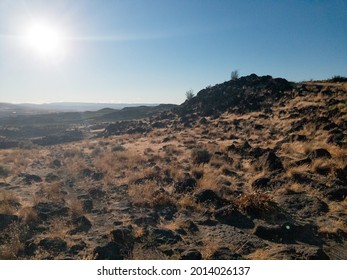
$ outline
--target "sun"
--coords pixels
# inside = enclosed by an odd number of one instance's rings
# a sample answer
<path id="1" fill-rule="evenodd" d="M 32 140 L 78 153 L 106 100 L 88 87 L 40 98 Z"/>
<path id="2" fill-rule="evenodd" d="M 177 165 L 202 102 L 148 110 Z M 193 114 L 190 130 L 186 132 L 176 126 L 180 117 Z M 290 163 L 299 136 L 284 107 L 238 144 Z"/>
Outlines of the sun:
<path id="1" fill-rule="evenodd" d="M 65 42 L 63 34 L 61 29 L 54 25 L 47 22 L 37 21 L 38 22 L 31 23 L 26 29 L 24 36 L 24 43 L 39 55 L 46 58 L 58 58 L 62 56 L 66 50 Z"/>

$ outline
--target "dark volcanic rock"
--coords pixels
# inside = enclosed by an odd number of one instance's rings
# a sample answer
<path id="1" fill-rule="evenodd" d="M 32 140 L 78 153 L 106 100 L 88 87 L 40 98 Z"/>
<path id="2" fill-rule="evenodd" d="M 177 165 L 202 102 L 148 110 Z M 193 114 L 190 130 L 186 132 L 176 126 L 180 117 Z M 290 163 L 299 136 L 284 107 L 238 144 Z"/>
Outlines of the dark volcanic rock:
<path id="1" fill-rule="evenodd" d="M 202 254 L 198 251 L 195 249 L 192 249 L 188 250 L 182 253 L 180 259 L 183 260 L 201 260 L 202 258 Z"/>
<path id="2" fill-rule="evenodd" d="M 49 183 L 51 183 L 55 181 L 58 181 L 59 179 L 59 178 L 56 174 L 50 173 L 45 176 L 45 181 Z"/>
<path id="3" fill-rule="evenodd" d="M 115 230 L 111 231 L 110 236 L 111 234 L 112 241 L 102 246 L 99 246 L 94 249 L 93 255 L 96 260 L 121 260 L 128 257 L 131 253 L 133 249 L 134 243 L 134 237 L 132 227 L 119 226 Z"/>
<path id="4" fill-rule="evenodd" d="M 68 212 L 68 209 L 64 204 L 56 202 L 41 202 L 39 203 L 33 207 L 36 211 L 40 220 L 44 221 L 50 218 L 60 216 L 67 216 Z"/>
<path id="5" fill-rule="evenodd" d="M 255 227 L 253 221 L 234 208 L 232 205 L 228 205 L 223 207 L 216 210 L 214 214 L 215 218 L 221 223 L 222 223 L 234 226 L 240 228 L 251 228 Z"/>
<path id="6" fill-rule="evenodd" d="M 231 251 L 229 248 L 225 247 L 220 247 L 208 258 L 211 260 L 240 260 L 245 259 L 241 257 L 243 256 Z"/>
<path id="7" fill-rule="evenodd" d="M 120 244 L 113 241 L 111 241 L 105 245 L 96 247 L 93 252 L 94 258 L 96 260 L 122 260 L 126 257 L 128 256 L 129 252 L 125 250 L 124 249 Z"/>
<path id="8" fill-rule="evenodd" d="M 86 213 L 90 213 L 93 209 L 93 203 L 92 199 L 86 199 L 82 201 L 82 205 L 83 209 Z"/>
<path id="9" fill-rule="evenodd" d="M 260 159 L 260 163 L 264 170 L 265 169 L 266 169 L 270 171 L 283 170 L 283 166 L 281 161 L 276 155 L 274 152 L 270 151 L 263 155 Z"/>
<path id="10" fill-rule="evenodd" d="M 191 192 L 195 189 L 197 185 L 197 181 L 193 178 L 189 178 L 182 181 L 176 183 L 174 187 L 175 188 L 175 192 L 180 193 L 187 193 Z"/>
<path id="11" fill-rule="evenodd" d="M 37 176 L 38 175 L 26 174 L 22 174 L 24 183 L 29 185 L 33 183 L 35 183 L 42 182 L 42 181 L 41 177 Z"/>
<path id="12" fill-rule="evenodd" d="M 329 260 L 328 256 L 321 248 L 313 246 L 299 245 L 286 245 L 284 246 L 271 249 L 269 254 L 268 257 L 269 259 L 284 260 Z"/>
<path id="13" fill-rule="evenodd" d="M 319 245 L 323 242 L 317 237 L 316 230 L 312 225 L 307 224 L 305 225 L 298 225 L 291 223 L 283 223 L 285 224 L 274 226 L 263 226 L 261 225 L 257 226 L 254 232 L 255 235 L 266 240 L 278 243 L 295 243 L 298 241 L 313 245 Z"/>
<path id="14" fill-rule="evenodd" d="M 328 188 L 323 191 L 324 195 L 330 200 L 335 201 L 343 201 L 347 196 L 347 187 L 339 185 L 335 185 L 333 186 Z"/>
<path id="15" fill-rule="evenodd" d="M 195 195 L 197 204 L 198 203 L 203 203 L 214 206 L 215 208 L 219 208 L 226 204 L 227 202 L 227 201 L 218 196 L 214 191 L 209 189 L 206 189 L 201 191 Z"/>
<path id="16" fill-rule="evenodd" d="M 257 190 L 261 189 L 262 190 L 271 189 L 270 178 L 267 177 L 257 178 L 252 184 L 252 187 Z"/>
<path id="17" fill-rule="evenodd" d="M 80 216 L 72 220 L 72 224 L 77 227 L 67 232 L 69 233 L 67 234 L 74 235 L 78 233 L 84 232 L 88 232 L 92 226 L 91 222 L 84 216 Z"/>
<path id="18" fill-rule="evenodd" d="M 126 227 L 124 226 L 120 226 L 110 232 L 114 242 L 121 244 L 128 247 L 131 246 L 133 246 L 134 241 L 133 228 L 130 226 Z"/>
<path id="19" fill-rule="evenodd" d="M 89 195 L 94 199 L 98 199 L 104 197 L 106 195 L 105 191 L 104 191 L 99 187 L 94 187 L 89 190 Z"/>
<path id="20" fill-rule="evenodd" d="M 18 216 L 14 215 L 2 214 L 0 212 L 0 230 L 2 230 L 9 226 L 11 223 L 19 221 L 18 220 Z"/>
<path id="21" fill-rule="evenodd" d="M 313 159 L 322 158 L 331 158 L 331 154 L 325 149 L 321 148 L 320 149 L 316 149 L 310 152 L 308 156 L 308 158 L 309 158 L 313 160 Z"/>
<path id="22" fill-rule="evenodd" d="M 182 240 L 181 236 L 173 231 L 169 230 L 155 228 L 151 228 L 149 232 L 149 235 L 155 240 L 156 244 L 174 244 Z"/>
<path id="23" fill-rule="evenodd" d="M 87 244 L 83 241 L 80 242 L 72 246 L 71 247 L 68 252 L 69 254 L 73 255 L 77 255 L 79 252 L 84 250 L 87 246 Z"/>
<path id="24" fill-rule="evenodd" d="M 67 242 L 59 238 L 43 238 L 38 244 L 38 246 L 50 252 L 57 253 L 63 252 L 67 250 Z"/>
<path id="25" fill-rule="evenodd" d="M 286 211 L 291 214 L 300 216 L 302 218 L 306 218 L 315 217 L 323 214 L 329 211 L 328 205 L 324 202 L 315 197 L 309 196 L 302 193 L 292 193 L 294 194 L 283 195 L 278 199 L 278 203 L 283 206 Z"/>

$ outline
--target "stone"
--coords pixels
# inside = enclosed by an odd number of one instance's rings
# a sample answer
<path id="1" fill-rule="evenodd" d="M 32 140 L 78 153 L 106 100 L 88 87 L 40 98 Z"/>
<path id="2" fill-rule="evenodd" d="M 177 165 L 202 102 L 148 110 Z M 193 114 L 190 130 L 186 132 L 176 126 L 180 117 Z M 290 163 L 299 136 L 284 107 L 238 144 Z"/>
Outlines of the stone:
<path id="1" fill-rule="evenodd" d="M 201 252 L 197 251 L 199 250 L 194 249 L 190 249 L 188 250 L 183 252 L 181 255 L 180 259 L 183 260 L 202 260 L 202 256 Z"/>
<path id="2" fill-rule="evenodd" d="M 11 224 L 14 222 L 18 222 L 18 216 L 15 215 L 5 214 L 0 213 L 0 230 L 4 230 L 6 228 Z"/>
<path id="3" fill-rule="evenodd" d="M 163 244 L 174 244 L 182 240 L 181 236 L 175 232 L 171 230 L 161 229 L 155 228 L 151 228 L 149 232 L 149 234 L 155 241 L 155 243 L 160 245 Z"/>
<path id="4" fill-rule="evenodd" d="M 41 177 L 37 176 L 38 175 L 28 174 L 22 174 L 24 183 L 28 185 L 32 184 L 33 183 L 37 183 L 42 182 L 42 181 Z"/>
<path id="5" fill-rule="evenodd" d="M 283 166 L 281 160 L 277 157 L 275 153 L 271 151 L 270 151 L 266 153 L 260 158 L 260 163 L 263 169 L 265 169 L 271 171 L 283 170 Z"/>
<path id="6" fill-rule="evenodd" d="M 66 241 L 65 241 L 60 238 L 43 238 L 38 244 L 38 246 L 50 252 L 57 253 L 63 252 L 66 251 L 67 247 L 67 245 Z"/>
<path id="7" fill-rule="evenodd" d="M 331 158 L 331 154 L 325 149 L 321 148 L 317 149 L 316 149 L 312 151 L 308 154 L 308 158 L 312 159 L 310 160 L 321 158 Z"/>
<path id="8" fill-rule="evenodd" d="M 195 189 L 197 185 L 197 181 L 193 178 L 189 178 L 182 181 L 178 182 L 174 185 L 175 191 L 177 193 L 187 193 L 191 192 Z"/>
<path id="9" fill-rule="evenodd" d="M 53 217 L 62 216 L 67 216 L 68 212 L 68 206 L 67 208 L 64 204 L 57 202 L 41 202 L 39 203 L 33 207 L 36 211 L 39 219 L 43 221 L 45 221 Z"/>
<path id="10" fill-rule="evenodd" d="M 212 255 L 208 258 L 211 260 L 240 260 L 244 259 L 242 256 L 230 250 L 229 248 L 225 247 L 220 247 L 215 251 L 214 251 Z"/>
<path id="11" fill-rule="evenodd" d="M 202 203 L 213 206 L 213 207 L 218 208 L 222 207 L 223 206 L 227 203 L 227 201 L 218 196 L 214 191 L 209 189 L 206 189 L 201 191 L 195 195 L 196 201 L 198 203 Z"/>
<path id="12" fill-rule="evenodd" d="M 261 177 L 263 178 L 259 178 L 252 182 L 252 187 L 256 190 L 268 190 L 272 188 L 270 182 L 270 178 L 266 177 Z"/>
<path id="13" fill-rule="evenodd" d="M 78 233 L 84 232 L 88 232 L 92 226 L 91 222 L 84 216 L 80 216 L 80 217 L 75 218 L 72 220 L 72 224 L 77 227 L 67 232 L 69 233 L 67 234 L 74 235 Z"/>
<path id="14" fill-rule="evenodd" d="M 251 228 L 255 227 L 253 221 L 236 209 L 231 205 L 230 205 L 222 207 L 216 210 L 214 214 L 215 219 L 219 221 L 221 223 L 226 224 L 240 228 Z"/>

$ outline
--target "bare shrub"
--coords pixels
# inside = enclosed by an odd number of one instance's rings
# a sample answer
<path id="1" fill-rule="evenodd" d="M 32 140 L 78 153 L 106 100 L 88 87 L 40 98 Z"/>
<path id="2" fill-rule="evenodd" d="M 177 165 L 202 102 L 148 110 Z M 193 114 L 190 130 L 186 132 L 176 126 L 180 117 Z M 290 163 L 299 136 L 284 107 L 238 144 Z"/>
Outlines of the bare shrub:
<path id="1" fill-rule="evenodd" d="M 204 164 L 209 162 L 211 158 L 211 155 L 207 149 L 199 148 L 194 148 L 191 153 L 191 157 L 194 164 Z"/>

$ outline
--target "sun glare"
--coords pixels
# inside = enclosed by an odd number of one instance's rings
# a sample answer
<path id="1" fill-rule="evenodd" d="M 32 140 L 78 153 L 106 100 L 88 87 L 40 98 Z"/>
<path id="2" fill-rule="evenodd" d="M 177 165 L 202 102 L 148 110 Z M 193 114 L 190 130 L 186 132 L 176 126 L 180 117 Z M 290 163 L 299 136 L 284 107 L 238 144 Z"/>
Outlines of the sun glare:
<path id="1" fill-rule="evenodd" d="M 25 44 L 38 54 L 46 58 L 60 59 L 64 53 L 66 48 L 63 35 L 60 29 L 53 25 L 48 23 L 42 22 L 37 22 L 28 26 L 24 36 L 24 40 Z"/>

